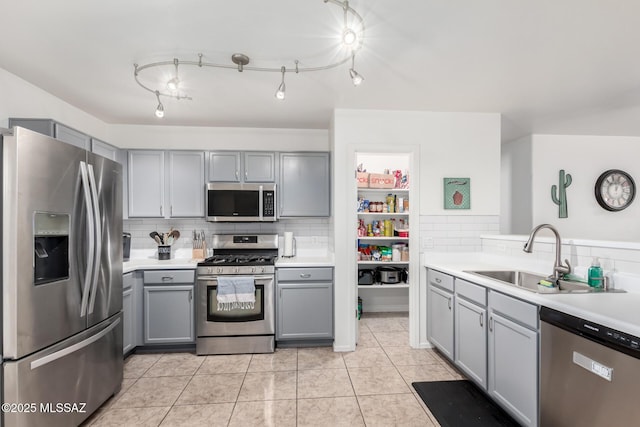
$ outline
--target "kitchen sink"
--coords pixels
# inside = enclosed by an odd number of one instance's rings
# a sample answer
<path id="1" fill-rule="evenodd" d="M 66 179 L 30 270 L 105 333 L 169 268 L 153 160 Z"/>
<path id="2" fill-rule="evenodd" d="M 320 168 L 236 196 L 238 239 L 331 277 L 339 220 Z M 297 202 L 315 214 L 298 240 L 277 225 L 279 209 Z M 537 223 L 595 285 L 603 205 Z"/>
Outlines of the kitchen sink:
<path id="1" fill-rule="evenodd" d="M 533 292 L 540 293 L 594 293 L 617 292 L 625 292 L 620 290 L 610 289 L 606 290 L 589 286 L 585 283 L 565 280 L 558 280 L 558 287 L 548 288 L 537 285 L 542 280 L 549 280 L 548 276 L 517 270 L 491 270 L 489 271 L 466 271 L 464 272 L 492 279 Z"/>

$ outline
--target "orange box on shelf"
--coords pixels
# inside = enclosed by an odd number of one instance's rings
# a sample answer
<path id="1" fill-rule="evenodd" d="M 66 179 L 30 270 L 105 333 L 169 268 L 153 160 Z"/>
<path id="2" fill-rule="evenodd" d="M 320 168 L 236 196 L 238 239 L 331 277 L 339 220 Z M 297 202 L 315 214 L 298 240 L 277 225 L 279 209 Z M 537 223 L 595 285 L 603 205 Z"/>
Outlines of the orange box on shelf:
<path id="1" fill-rule="evenodd" d="M 369 176 L 369 188 L 395 188 L 395 179 L 394 175 L 388 174 L 378 174 L 371 173 Z"/>
<path id="2" fill-rule="evenodd" d="M 369 175 L 371 174 L 364 172 L 357 172 L 357 187 L 360 188 L 365 188 L 369 187 Z"/>

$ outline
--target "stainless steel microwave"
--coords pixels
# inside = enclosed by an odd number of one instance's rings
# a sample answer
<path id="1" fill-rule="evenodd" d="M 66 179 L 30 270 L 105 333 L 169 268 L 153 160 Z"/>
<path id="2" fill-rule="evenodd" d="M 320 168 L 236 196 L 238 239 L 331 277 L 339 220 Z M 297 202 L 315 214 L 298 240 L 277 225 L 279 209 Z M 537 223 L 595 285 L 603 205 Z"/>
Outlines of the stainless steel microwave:
<path id="1" fill-rule="evenodd" d="M 276 214 L 276 184 L 221 183 L 208 183 L 206 191 L 206 220 L 213 222 L 272 222 L 277 221 Z"/>

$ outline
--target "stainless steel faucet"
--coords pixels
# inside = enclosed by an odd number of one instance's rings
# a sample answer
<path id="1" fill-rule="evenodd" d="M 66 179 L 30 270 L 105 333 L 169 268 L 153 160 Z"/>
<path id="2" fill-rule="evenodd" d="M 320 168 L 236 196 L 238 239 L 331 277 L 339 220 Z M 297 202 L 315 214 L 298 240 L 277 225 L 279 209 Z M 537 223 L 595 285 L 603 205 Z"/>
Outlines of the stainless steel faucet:
<path id="1" fill-rule="evenodd" d="M 541 224 L 534 228 L 531 232 L 527 242 L 525 244 L 523 250 L 528 253 L 532 253 L 534 239 L 536 235 L 541 229 L 546 228 L 550 229 L 554 233 L 556 241 L 555 243 L 556 255 L 555 253 L 554 272 L 551 277 L 557 282 L 564 274 L 571 274 L 572 268 L 568 260 L 565 259 L 566 266 L 561 262 L 561 239 L 559 233 L 555 227 L 550 224 Z"/>

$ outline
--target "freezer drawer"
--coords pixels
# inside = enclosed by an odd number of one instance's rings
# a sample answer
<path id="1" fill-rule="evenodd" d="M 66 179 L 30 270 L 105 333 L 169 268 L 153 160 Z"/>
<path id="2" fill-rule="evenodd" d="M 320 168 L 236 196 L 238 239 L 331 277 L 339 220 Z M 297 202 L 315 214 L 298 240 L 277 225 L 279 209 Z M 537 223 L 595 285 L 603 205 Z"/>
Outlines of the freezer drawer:
<path id="1" fill-rule="evenodd" d="M 33 426 L 56 426 L 65 427 L 79 424 L 93 413 L 99 406 L 120 389 L 123 373 L 122 342 L 122 312 L 91 328 L 44 350 L 17 361 L 7 361 L 3 362 L 4 403 L 15 406 L 16 412 L 4 412 L 4 425 L 20 427 Z"/>

